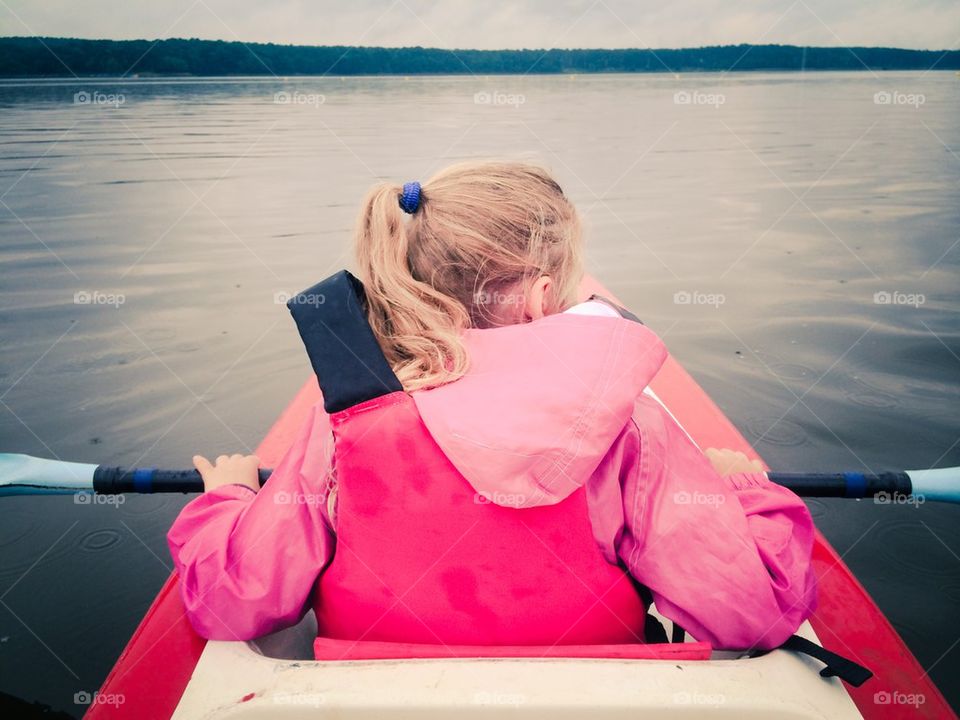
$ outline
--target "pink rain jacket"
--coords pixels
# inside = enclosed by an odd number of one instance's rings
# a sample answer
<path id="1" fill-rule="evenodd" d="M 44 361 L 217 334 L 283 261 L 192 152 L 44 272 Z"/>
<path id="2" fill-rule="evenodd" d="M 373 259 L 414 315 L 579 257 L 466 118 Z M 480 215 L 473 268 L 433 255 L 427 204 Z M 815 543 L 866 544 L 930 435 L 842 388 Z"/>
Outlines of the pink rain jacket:
<path id="1" fill-rule="evenodd" d="M 721 477 L 658 401 L 643 391 L 667 356 L 662 342 L 646 327 L 619 317 L 590 317 L 607 313 L 606 307 L 595 302 L 527 324 L 465 332 L 465 342 L 471 362 L 467 375 L 453 383 L 411 394 L 431 438 L 479 496 L 503 507 L 524 508 L 557 504 L 583 487 L 592 534 L 604 559 L 622 566 L 652 593 L 658 612 L 717 649 L 775 648 L 788 638 L 815 608 L 815 583 L 810 562 L 814 533 L 811 517 L 801 499 L 755 472 Z M 247 640 L 296 623 L 307 609 L 336 548 L 337 515 L 331 425 L 320 403 L 260 493 L 238 485 L 225 486 L 198 497 L 185 506 L 167 535 L 187 612 L 197 632 L 210 639 Z M 522 548 L 517 548 L 516 563 L 525 563 Z"/>

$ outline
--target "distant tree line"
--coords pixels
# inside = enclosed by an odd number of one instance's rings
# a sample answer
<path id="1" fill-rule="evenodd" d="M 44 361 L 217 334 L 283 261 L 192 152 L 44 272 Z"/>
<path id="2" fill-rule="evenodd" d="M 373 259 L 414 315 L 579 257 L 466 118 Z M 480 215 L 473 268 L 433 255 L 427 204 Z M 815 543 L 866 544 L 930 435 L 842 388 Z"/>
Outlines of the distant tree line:
<path id="1" fill-rule="evenodd" d="M 451 50 L 416 47 L 401 48 L 259 44 L 188 39 L 114 41 L 31 37 L 0 38 L 0 76 L 181 75 L 206 76 L 239 75 L 279 75 L 476 74 L 634 72 L 684 72 L 790 70 L 960 70 L 960 52 L 882 48 L 803 47 L 782 45 L 745 45 L 676 49 Z"/>

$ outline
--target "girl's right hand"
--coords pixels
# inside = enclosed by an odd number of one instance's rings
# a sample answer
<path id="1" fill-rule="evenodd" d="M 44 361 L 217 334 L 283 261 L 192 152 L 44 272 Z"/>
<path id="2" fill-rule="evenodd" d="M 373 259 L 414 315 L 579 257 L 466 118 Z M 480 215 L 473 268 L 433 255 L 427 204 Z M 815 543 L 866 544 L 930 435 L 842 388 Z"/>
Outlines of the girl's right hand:
<path id="1" fill-rule="evenodd" d="M 260 490 L 259 475 L 258 471 L 260 463 L 259 457 L 252 455 L 244 456 L 239 454 L 235 454 L 230 456 L 222 455 L 217 458 L 214 464 L 201 455 L 193 456 L 193 463 L 203 479 L 205 493 L 226 485 L 236 484 L 251 488 L 256 492 Z"/>

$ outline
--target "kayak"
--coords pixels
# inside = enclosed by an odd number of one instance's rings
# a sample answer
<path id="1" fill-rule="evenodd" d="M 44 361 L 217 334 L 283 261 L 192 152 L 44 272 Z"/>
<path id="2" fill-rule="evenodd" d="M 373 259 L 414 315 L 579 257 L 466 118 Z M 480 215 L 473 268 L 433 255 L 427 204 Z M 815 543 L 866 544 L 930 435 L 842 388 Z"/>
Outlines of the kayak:
<path id="1" fill-rule="evenodd" d="M 297 626 L 253 642 L 206 641 L 195 634 L 185 615 L 175 575 L 165 583 L 87 711 L 87 719 L 289 718 L 306 716 L 408 718 L 506 714 L 512 717 L 660 718 L 676 714 L 755 718 L 947 718 L 956 716 L 909 649 L 835 551 L 818 532 L 812 559 L 819 582 L 818 610 L 797 633 L 869 668 L 875 676 L 858 688 L 820 674 L 820 662 L 784 649 L 753 657 L 733 652 L 717 652 L 689 638 L 685 643 L 564 648 L 477 648 L 475 653 L 453 657 L 443 647 L 315 639 L 316 623 L 311 614 Z M 756 455 L 744 438 L 677 361 L 670 356 L 649 388 L 700 447 L 725 447 Z M 313 377 L 296 394 L 256 450 L 265 467 L 276 466 L 321 396 Z M 588 280 L 586 289 L 611 297 L 596 281 Z"/>

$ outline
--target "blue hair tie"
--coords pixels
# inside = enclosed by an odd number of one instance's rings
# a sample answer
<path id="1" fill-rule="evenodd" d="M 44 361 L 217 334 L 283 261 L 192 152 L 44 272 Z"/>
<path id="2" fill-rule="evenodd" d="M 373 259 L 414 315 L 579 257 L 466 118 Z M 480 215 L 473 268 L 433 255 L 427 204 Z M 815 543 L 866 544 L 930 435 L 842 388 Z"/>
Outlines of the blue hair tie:
<path id="1" fill-rule="evenodd" d="M 408 214 L 414 214 L 418 209 L 420 204 L 421 186 L 419 182 L 404 183 L 402 192 L 399 198 L 399 205 L 404 212 Z"/>

